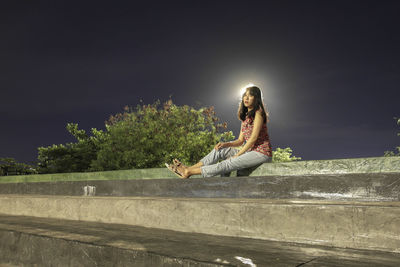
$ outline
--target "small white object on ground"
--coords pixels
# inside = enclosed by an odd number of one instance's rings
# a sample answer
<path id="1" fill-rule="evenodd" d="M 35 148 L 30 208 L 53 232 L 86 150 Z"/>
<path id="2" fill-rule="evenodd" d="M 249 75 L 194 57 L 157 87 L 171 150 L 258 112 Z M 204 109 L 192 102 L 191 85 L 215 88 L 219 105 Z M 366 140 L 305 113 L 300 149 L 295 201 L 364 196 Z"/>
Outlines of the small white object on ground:
<path id="1" fill-rule="evenodd" d="M 251 259 L 238 256 L 235 256 L 235 258 L 245 264 L 247 264 L 251 266 L 252 267 L 256 267 L 256 264 L 253 263 Z"/>

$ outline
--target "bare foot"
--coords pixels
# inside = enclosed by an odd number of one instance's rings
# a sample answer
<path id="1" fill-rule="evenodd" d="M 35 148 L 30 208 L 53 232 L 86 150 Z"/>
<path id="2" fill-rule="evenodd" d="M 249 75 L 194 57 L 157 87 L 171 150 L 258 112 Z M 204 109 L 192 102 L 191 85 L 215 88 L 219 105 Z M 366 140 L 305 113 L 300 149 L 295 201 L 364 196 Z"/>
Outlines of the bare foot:
<path id="1" fill-rule="evenodd" d="M 187 167 L 186 167 L 181 164 L 182 165 L 175 165 L 175 167 L 177 171 L 181 176 L 181 178 L 185 179 L 190 177 L 189 171 Z"/>
<path id="2" fill-rule="evenodd" d="M 173 159 L 173 162 L 175 166 L 182 166 L 186 168 L 188 167 L 184 165 L 183 166 L 182 162 L 177 159 Z"/>

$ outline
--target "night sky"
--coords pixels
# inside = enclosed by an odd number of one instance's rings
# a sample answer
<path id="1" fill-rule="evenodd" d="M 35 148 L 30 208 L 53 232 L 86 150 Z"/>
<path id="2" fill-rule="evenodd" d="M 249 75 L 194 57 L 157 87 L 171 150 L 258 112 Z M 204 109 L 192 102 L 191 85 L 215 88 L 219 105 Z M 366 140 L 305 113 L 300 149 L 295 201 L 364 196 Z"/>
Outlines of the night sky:
<path id="1" fill-rule="evenodd" d="M 218 115 L 238 137 L 240 124 L 236 116 L 240 88 L 251 81 L 263 90 L 265 103 L 270 113 L 269 132 L 273 149 L 291 147 L 295 155 L 307 160 L 382 156 L 385 150 L 392 150 L 400 144 L 399 128 L 392 117 L 400 117 L 400 1 L 299 1 L 292 1 L 145 1 L 47 1 L 2 1 L 0 9 L 0 157 L 12 157 L 27 163 L 37 159 L 37 147 L 74 141 L 65 128 L 67 122 L 74 122 L 87 131 L 91 128 L 104 129 L 104 122 L 111 115 L 122 111 L 126 105 L 135 107 L 141 99 L 147 105 L 158 99 L 163 102 L 171 98 L 177 105 L 214 106 Z"/>

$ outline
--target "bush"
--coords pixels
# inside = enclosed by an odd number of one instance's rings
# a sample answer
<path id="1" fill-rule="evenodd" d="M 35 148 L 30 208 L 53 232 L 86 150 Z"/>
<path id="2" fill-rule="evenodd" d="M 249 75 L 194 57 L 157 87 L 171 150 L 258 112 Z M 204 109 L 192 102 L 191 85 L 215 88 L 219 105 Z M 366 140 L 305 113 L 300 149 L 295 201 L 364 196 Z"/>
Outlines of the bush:
<path id="1" fill-rule="evenodd" d="M 15 159 L 11 158 L 0 158 L 0 176 L 15 175 L 35 174 L 37 171 L 34 166 L 28 164 L 22 163 L 18 163 Z"/>
<path id="2" fill-rule="evenodd" d="M 272 162 L 288 162 L 292 161 L 301 160 L 301 157 L 298 157 L 292 156 L 292 152 L 293 152 L 291 148 L 288 147 L 284 149 L 280 148 L 278 148 L 274 151 L 272 153 Z"/>
<path id="3" fill-rule="evenodd" d="M 226 123 L 220 124 L 212 107 L 197 110 L 188 106 L 175 106 L 170 99 L 161 109 L 159 100 L 151 105 L 137 106 L 135 110 L 126 106 L 124 112 L 111 117 L 106 123 L 107 137 L 103 143 L 99 143 L 99 149 L 96 160 L 92 162 L 91 169 L 96 171 L 107 170 L 137 168 L 164 167 L 164 162 L 171 162 L 173 158 L 178 158 L 186 164 L 194 164 L 213 148 L 218 141 L 229 141 L 234 139 L 232 132 L 223 131 L 227 128 Z"/>
<path id="4" fill-rule="evenodd" d="M 213 107 L 196 110 L 188 106 L 175 106 L 170 99 L 161 108 L 159 100 L 151 105 L 138 106 L 134 109 L 125 106 L 124 112 L 110 117 L 105 123 L 105 131 L 92 128 L 92 136 L 88 136 L 84 130 L 78 130 L 78 124 L 68 123 L 66 128 L 77 140 L 77 142 L 38 148 L 39 172 L 44 173 L 67 172 L 97 171 L 138 168 L 164 167 L 164 162 L 171 162 L 173 158 L 178 158 L 187 164 L 193 164 L 202 158 L 219 141 L 229 141 L 235 139 L 231 131 L 225 131 L 227 123 L 218 123 Z"/>
<path id="5" fill-rule="evenodd" d="M 400 156 L 400 146 L 398 146 L 394 149 L 398 151 L 397 152 L 395 151 L 386 151 L 384 152 L 384 156 Z M 400 125 L 400 118 L 398 118 L 394 117 L 395 120 L 397 120 L 397 124 Z M 399 136 L 400 136 L 400 132 L 396 134 L 398 135 Z"/>
<path id="6" fill-rule="evenodd" d="M 75 172 L 87 171 L 90 167 L 91 162 L 96 159 L 98 149 L 96 145 L 103 137 L 96 129 L 92 129 L 93 136 L 89 137 L 84 130 L 78 130 L 78 124 L 68 123 L 66 127 L 69 133 L 75 137 L 77 141 L 76 143 L 71 143 L 48 146 L 49 147 L 38 147 L 38 169 L 40 173 L 52 173 Z"/>

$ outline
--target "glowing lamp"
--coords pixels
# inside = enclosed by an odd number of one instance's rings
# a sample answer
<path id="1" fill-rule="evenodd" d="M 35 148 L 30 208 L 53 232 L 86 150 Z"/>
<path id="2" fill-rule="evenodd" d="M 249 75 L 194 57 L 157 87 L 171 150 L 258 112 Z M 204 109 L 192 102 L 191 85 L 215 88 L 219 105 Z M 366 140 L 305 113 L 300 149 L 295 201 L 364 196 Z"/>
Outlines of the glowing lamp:
<path id="1" fill-rule="evenodd" d="M 245 92 L 246 92 L 247 88 L 254 86 L 256 86 L 252 83 L 248 83 L 248 84 L 240 89 L 240 97 L 242 97 Z"/>

